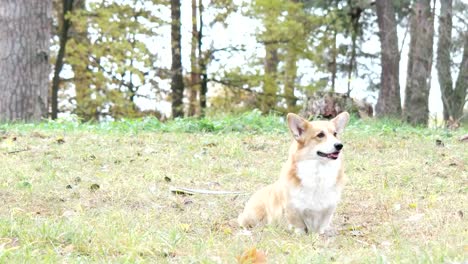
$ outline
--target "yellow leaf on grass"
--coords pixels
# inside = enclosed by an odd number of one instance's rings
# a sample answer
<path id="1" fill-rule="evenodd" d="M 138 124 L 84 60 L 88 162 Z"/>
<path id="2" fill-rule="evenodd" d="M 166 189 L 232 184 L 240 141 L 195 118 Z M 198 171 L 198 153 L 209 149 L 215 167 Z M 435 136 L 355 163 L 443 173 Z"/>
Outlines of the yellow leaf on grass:
<path id="1" fill-rule="evenodd" d="M 231 235 L 232 233 L 232 229 L 229 227 L 225 227 L 223 230 L 224 234 L 227 235 Z"/>
<path id="2" fill-rule="evenodd" d="M 186 232 L 190 231 L 191 226 L 189 225 L 191 224 L 181 223 L 179 226 L 182 231 L 185 232 Z"/>

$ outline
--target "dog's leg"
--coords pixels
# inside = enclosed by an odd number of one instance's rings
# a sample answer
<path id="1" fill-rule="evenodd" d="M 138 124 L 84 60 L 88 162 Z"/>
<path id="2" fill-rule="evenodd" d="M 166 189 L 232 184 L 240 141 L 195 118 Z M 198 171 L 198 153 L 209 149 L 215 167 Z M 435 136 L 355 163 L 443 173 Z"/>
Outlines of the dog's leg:
<path id="1" fill-rule="evenodd" d="M 331 221 L 333 217 L 336 207 L 334 206 L 329 208 L 328 209 L 323 211 L 322 214 L 320 221 L 320 223 L 318 228 L 318 232 L 319 234 L 323 234 L 326 232 L 330 230 L 328 230 L 330 227 Z"/>
<path id="2" fill-rule="evenodd" d="M 291 209 L 286 209 L 286 213 L 285 211 L 287 221 L 289 226 L 289 230 L 294 231 L 296 234 L 301 235 L 305 234 L 307 231 L 307 227 L 304 222 L 300 214 L 297 210 Z"/>

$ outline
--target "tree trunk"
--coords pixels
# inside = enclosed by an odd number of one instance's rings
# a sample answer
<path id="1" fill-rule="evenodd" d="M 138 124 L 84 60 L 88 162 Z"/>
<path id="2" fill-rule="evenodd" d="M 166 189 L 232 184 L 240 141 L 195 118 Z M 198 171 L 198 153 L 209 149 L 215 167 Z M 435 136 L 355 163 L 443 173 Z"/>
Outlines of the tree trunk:
<path id="1" fill-rule="evenodd" d="M 285 75 L 284 92 L 284 96 L 286 100 L 287 112 L 295 112 L 296 104 L 297 100 L 294 93 L 295 89 L 295 83 L 297 75 L 297 55 L 295 47 L 289 47 L 287 51 L 287 55 L 285 65 Z"/>
<path id="2" fill-rule="evenodd" d="M 398 39 L 394 8 L 391 1 L 383 0 L 376 0 L 376 6 L 381 47 L 381 85 L 378 100 L 376 106 L 376 116 L 381 117 L 386 116 L 397 117 L 401 117 L 401 102 L 399 80 L 399 67 L 400 55 L 398 47 Z"/>
<path id="3" fill-rule="evenodd" d="M 171 72 L 172 78 L 171 82 L 172 98 L 172 115 L 174 118 L 183 116 L 183 101 L 182 103 L 184 86 L 182 73 L 181 50 L 181 39 L 180 0 L 171 0 L 171 49 L 172 59 Z"/>
<path id="4" fill-rule="evenodd" d="M 404 107 L 404 116 L 406 121 L 414 125 L 427 125 L 429 111 L 428 104 L 428 100 L 430 88 L 430 83 L 433 49 L 433 39 L 434 31 L 433 16 L 430 5 L 430 0 L 418 0 L 413 5 L 413 10 L 410 23 L 410 34 L 411 34 L 409 55 L 407 76 Z"/>
<path id="5" fill-rule="evenodd" d="M 72 23 L 68 33 L 69 39 L 68 48 L 66 52 L 65 58 L 80 58 L 79 60 L 75 59 L 68 62 L 71 66 L 74 74 L 74 80 L 76 107 L 74 111 L 85 123 L 92 120 L 99 120 L 99 112 L 97 100 L 97 96 L 93 96 L 93 90 L 91 89 L 92 83 L 96 86 L 100 84 L 91 81 L 92 74 L 89 68 L 90 63 L 91 46 L 89 38 L 88 40 L 87 26 L 81 27 Z M 83 11 L 86 7 L 86 0 L 74 0 L 73 13 Z"/>
<path id="6" fill-rule="evenodd" d="M 38 121 L 42 118 L 47 116 L 49 77 L 50 70 L 49 59 L 49 50 L 51 31 L 52 1 L 22 0 L 0 0 L 0 91 L 0 121 L 13 121 L 17 120 Z"/>
<path id="7" fill-rule="evenodd" d="M 451 50 L 452 18 L 452 0 L 441 1 L 441 9 L 439 19 L 439 26 L 438 33 L 439 35 L 437 49 L 437 62 L 436 66 L 438 74 L 438 79 L 441 91 L 443 106 L 443 114 L 444 120 L 449 120 L 449 118 L 453 113 L 451 104 L 453 93 L 453 85 L 450 67 L 451 61 L 450 48 Z"/>
<path id="8" fill-rule="evenodd" d="M 438 78 L 441 91 L 443 106 L 444 106 L 443 115 L 445 121 L 458 123 L 458 119 L 463 116 L 463 108 L 465 104 L 468 85 L 468 33 L 463 34 L 464 44 L 463 55 L 459 70 L 459 74 L 454 89 L 451 74 L 451 56 L 450 52 L 452 45 L 452 0 L 447 0 L 445 1 L 441 1 L 441 13 L 439 19 L 439 27 L 438 32 L 439 36 L 437 50 L 437 64 Z"/>
<path id="9" fill-rule="evenodd" d="M 198 39 L 199 33 L 198 35 L 197 14 L 197 0 L 192 0 L 192 28 L 191 51 L 191 83 L 189 89 L 189 101 L 188 116 L 192 116 L 196 115 L 197 109 L 197 93 L 199 89 L 200 85 L 199 71 L 198 67 L 197 52 L 197 48 L 199 40 Z"/>
<path id="10" fill-rule="evenodd" d="M 277 69 L 279 62 L 278 53 L 278 49 L 275 44 L 265 43 L 265 49 L 266 51 L 264 67 L 265 74 L 264 75 L 264 81 L 263 94 L 261 98 L 261 103 L 260 108 L 263 113 L 267 113 L 276 107 L 278 86 L 277 85 Z"/>
<path id="11" fill-rule="evenodd" d="M 66 48 L 66 44 L 68 40 L 68 32 L 71 25 L 70 17 L 67 17 L 67 14 L 72 11 L 73 5 L 73 0 L 62 0 L 62 11 L 60 15 L 60 34 L 59 49 L 55 64 L 54 73 L 52 84 L 51 95 L 51 104 L 52 108 L 51 113 L 51 118 L 56 119 L 58 115 L 58 92 L 60 85 L 60 73 L 63 67 Z"/>
<path id="12" fill-rule="evenodd" d="M 348 72 L 347 95 L 349 97 L 352 90 L 351 85 L 353 72 L 357 69 L 357 61 L 356 57 L 357 49 L 357 35 L 358 37 L 360 27 L 359 20 L 363 11 L 360 6 L 353 6 L 353 0 L 348 0 L 348 5 L 350 9 L 349 16 L 350 16 L 351 28 L 350 30 L 351 34 L 351 57 L 349 63 Z"/>
<path id="13" fill-rule="evenodd" d="M 332 61 L 330 66 L 331 74 L 331 81 L 332 79 L 331 88 L 331 92 L 335 92 L 335 87 L 337 71 L 337 58 L 338 54 L 337 45 L 337 31 L 334 27 L 333 32 L 333 38 L 332 57 Z"/>
<path id="14" fill-rule="evenodd" d="M 199 0 L 199 16 L 200 22 L 198 34 L 198 55 L 199 67 L 200 89 L 200 115 L 204 116 L 207 105 L 207 93 L 208 89 L 207 84 L 208 80 L 207 73 L 207 62 L 210 58 L 207 56 L 203 56 L 202 49 L 203 27 L 203 17 L 204 9 L 202 0 Z"/>
<path id="15" fill-rule="evenodd" d="M 466 98 L 467 94 L 468 86 L 468 33 L 464 32 L 464 46 L 463 55 L 459 70 L 459 74 L 457 79 L 453 97 L 452 101 L 453 105 L 452 110 L 453 108 L 453 119 L 458 121 L 459 119 L 463 117 L 463 112 L 464 106 L 467 100 Z"/>

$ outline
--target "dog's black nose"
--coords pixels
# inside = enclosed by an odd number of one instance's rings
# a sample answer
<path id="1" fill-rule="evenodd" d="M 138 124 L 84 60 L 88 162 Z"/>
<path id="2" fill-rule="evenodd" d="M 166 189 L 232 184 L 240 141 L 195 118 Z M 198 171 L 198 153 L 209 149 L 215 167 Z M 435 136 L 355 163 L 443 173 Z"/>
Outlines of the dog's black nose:
<path id="1" fill-rule="evenodd" d="M 340 150 L 343 148 L 343 144 L 341 143 L 335 143 L 334 145 L 335 149 L 339 151 Z"/>

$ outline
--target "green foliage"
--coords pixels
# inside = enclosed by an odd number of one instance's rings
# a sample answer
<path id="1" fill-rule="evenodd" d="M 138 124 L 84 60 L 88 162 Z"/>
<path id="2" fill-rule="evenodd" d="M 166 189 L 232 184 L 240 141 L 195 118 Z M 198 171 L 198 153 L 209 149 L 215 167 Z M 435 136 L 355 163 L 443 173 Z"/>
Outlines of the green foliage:
<path id="1" fill-rule="evenodd" d="M 80 8 L 76 8 L 73 13 L 69 14 L 73 27 L 72 38 L 69 42 L 66 62 L 71 66 L 75 76 L 74 81 L 67 86 L 76 90 L 76 97 L 72 99 L 76 104 L 75 112 L 86 120 L 99 119 L 106 116 L 111 116 L 115 118 L 126 117 L 134 117 L 140 115 L 134 100 L 142 86 L 152 86 L 149 82 L 156 78 L 155 74 L 154 61 L 157 55 L 150 51 L 144 40 L 149 40 L 155 37 L 154 28 L 160 26 L 163 22 L 153 12 L 158 9 L 158 3 L 139 0 L 127 1 L 115 1 L 108 0 L 97 2 L 90 2 Z"/>

